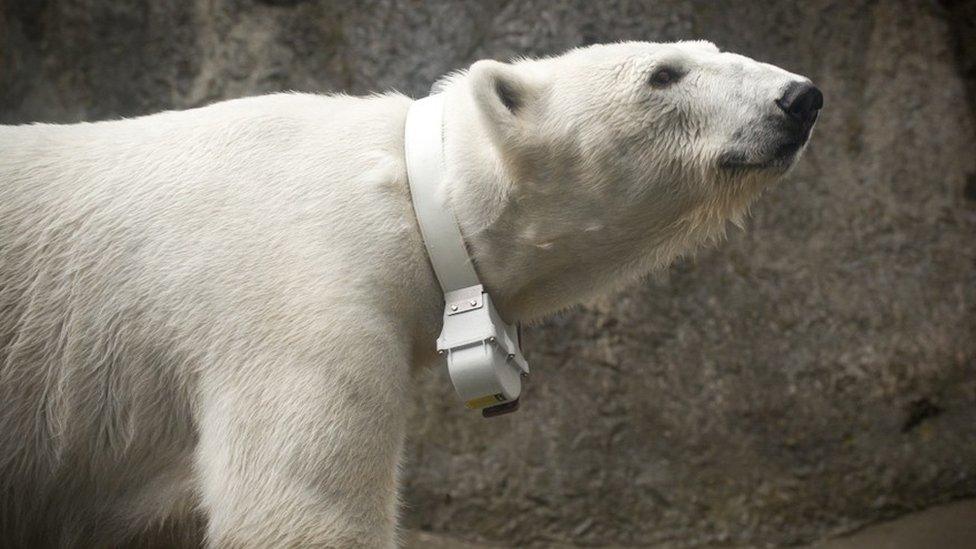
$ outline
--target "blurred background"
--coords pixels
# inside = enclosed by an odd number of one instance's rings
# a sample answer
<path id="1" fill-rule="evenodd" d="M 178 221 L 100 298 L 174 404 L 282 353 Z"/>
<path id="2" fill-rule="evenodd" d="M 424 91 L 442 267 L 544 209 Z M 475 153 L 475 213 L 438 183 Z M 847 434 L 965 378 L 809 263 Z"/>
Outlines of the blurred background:
<path id="1" fill-rule="evenodd" d="M 825 92 L 826 104 L 808 152 L 792 175 L 757 201 L 747 230 L 637 286 L 527 329 L 525 350 L 533 370 L 520 412 L 488 421 L 460 406 L 444 370 L 431 371 L 419 381 L 406 460 L 403 521 L 415 546 L 465 547 L 476 542 L 508 547 L 637 546 L 773 546 L 806 544 L 950 501 L 958 523 L 976 524 L 976 506 L 956 501 L 976 497 L 976 2 L 831 0 L 783 1 L 461 1 L 457 2 L 265 0 L 0 0 L 0 123 L 67 122 L 133 116 L 279 90 L 360 93 L 391 89 L 422 97 L 436 78 L 480 59 L 546 55 L 601 41 L 702 39 L 808 76 Z M 975 547 L 976 533 L 956 538 L 947 547 Z"/>

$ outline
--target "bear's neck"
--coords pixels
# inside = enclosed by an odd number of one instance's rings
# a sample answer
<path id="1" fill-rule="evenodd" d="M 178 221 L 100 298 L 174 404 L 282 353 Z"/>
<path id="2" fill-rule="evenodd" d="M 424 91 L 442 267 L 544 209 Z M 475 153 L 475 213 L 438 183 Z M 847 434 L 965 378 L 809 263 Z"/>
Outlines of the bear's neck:
<path id="1" fill-rule="evenodd" d="M 646 250 L 645 235 L 625 235 L 612 225 L 622 226 L 619 219 L 604 223 L 576 220 L 573 213 L 551 208 L 544 196 L 524 196 L 524 182 L 513 181 L 481 123 L 476 107 L 464 89 L 448 90 L 445 103 L 444 134 L 445 177 L 446 195 L 481 279 L 507 321 L 531 320 L 582 302 L 619 284 L 619 280 L 631 280 L 649 269 L 639 250 Z"/>

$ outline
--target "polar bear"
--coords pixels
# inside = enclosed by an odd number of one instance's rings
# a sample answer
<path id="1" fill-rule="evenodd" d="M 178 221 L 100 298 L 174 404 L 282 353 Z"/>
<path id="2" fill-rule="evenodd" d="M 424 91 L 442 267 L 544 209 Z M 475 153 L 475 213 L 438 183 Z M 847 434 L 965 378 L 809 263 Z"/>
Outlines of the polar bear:
<path id="1" fill-rule="evenodd" d="M 397 477 L 412 375 L 438 361 L 433 344 L 441 323 L 442 299 L 412 209 L 404 158 L 404 122 L 412 99 L 392 92 L 367 98 L 281 94 L 222 102 L 202 108 L 106 122 L 0 128 L 0 546 L 118 546 L 167 526 L 191 544 L 197 523 L 207 545 L 225 547 L 387 547 L 396 545 Z M 654 43 L 630 42 L 579 48 L 557 57 L 513 62 L 481 61 L 435 85 L 444 96 L 444 192 L 481 278 L 507 321 L 537 318 L 628 282 L 723 234 L 727 222 L 737 220 L 764 186 L 784 174 L 799 158 L 822 105 L 822 94 L 806 78 L 719 49 L 707 42 Z"/>

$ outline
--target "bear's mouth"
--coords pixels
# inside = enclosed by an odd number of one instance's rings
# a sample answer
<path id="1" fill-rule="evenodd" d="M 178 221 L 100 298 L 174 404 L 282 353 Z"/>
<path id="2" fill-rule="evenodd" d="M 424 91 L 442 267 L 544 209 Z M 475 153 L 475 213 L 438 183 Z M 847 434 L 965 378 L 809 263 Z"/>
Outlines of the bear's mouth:
<path id="1" fill-rule="evenodd" d="M 719 169 L 730 171 L 779 169 L 789 168 L 797 160 L 811 133 L 812 125 L 796 126 L 777 121 L 772 125 L 775 129 L 771 132 L 761 132 L 757 139 L 750 144 L 739 148 L 733 148 L 721 154 L 718 160 Z M 736 132 L 734 139 L 738 142 L 742 137 L 742 132 Z"/>
<path id="2" fill-rule="evenodd" d="M 779 145 L 770 155 L 761 155 L 759 159 L 742 151 L 732 150 L 721 154 L 718 163 L 720 169 L 727 171 L 778 169 L 788 168 L 793 164 L 804 144 L 800 142 L 789 142 Z"/>

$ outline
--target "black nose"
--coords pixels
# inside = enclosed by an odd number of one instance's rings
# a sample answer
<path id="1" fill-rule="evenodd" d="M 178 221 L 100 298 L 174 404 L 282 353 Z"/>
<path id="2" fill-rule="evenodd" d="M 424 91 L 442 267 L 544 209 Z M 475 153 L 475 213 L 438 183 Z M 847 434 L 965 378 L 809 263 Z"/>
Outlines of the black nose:
<path id="1" fill-rule="evenodd" d="M 776 100 L 777 105 L 792 118 L 804 124 L 812 124 L 816 119 L 819 111 L 823 106 L 823 94 L 817 87 L 808 82 L 792 82 L 787 87 L 782 96 Z"/>

